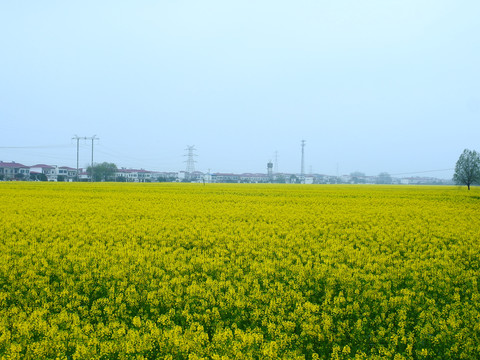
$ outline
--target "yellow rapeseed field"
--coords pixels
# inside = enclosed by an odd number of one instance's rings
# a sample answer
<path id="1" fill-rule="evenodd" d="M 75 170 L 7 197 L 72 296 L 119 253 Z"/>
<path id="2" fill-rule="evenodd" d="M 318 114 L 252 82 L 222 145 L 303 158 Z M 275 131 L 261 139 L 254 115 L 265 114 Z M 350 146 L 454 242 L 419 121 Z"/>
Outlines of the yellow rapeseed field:
<path id="1" fill-rule="evenodd" d="M 130 184 L 24 183 L 0 182 L 0 358 L 5 359 L 448 359 L 480 359 L 480 190 L 450 187 L 182 184 Z"/>

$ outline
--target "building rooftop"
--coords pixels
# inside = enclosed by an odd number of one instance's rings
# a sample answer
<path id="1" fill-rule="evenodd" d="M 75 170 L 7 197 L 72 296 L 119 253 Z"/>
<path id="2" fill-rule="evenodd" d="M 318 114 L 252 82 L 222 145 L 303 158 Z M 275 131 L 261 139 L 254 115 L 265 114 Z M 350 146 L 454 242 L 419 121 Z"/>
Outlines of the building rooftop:
<path id="1" fill-rule="evenodd" d="M 31 168 L 40 168 L 49 169 L 53 169 L 56 167 L 44 164 L 38 164 L 36 165 L 31 166 Z"/>
<path id="2" fill-rule="evenodd" d="M 27 168 L 29 167 L 22 164 L 14 162 L 6 162 L 0 161 L 0 167 L 5 168 Z"/>

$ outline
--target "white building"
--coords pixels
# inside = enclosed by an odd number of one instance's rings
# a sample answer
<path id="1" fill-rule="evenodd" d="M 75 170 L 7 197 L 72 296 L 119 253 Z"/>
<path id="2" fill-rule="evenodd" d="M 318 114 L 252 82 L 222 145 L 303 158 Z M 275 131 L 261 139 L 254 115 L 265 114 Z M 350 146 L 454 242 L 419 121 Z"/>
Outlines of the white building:
<path id="1" fill-rule="evenodd" d="M 261 183 L 270 182 L 270 178 L 267 174 L 255 173 L 245 173 L 238 176 L 241 182 L 257 183 Z"/>
<path id="2" fill-rule="evenodd" d="M 313 184 L 314 182 L 314 178 L 315 180 L 314 176 L 305 176 L 304 183 L 305 184 Z"/>
<path id="3" fill-rule="evenodd" d="M 57 180 L 59 175 L 64 177 L 64 181 L 74 181 L 76 178 L 77 170 L 73 168 L 65 166 L 62 166 L 57 168 Z"/>
<path id="4" fill-rule="evenodd" d="M 126 182 L 150 182 L 152 177 L 152 173 L 149 171 L 143 169 L 137 170 L 139 169 L 119 169 L 115 174 L 115 178 Z"/>
<path id="5" fill-rule="evenodd" d="M 0 175 L 2 175 L 4 180 L 10 180 L 14 179 L 27 178 L 29 177 L 30 169 L 29 167 L 22 164 L 17 163 L 13 162 L 6 162 L 0 161 Z"/>
<path id="6" fill-rule="evenodd" d="M 38 165 L 31 166 L 30 169 L 30 173 L 34 175 L 38 175 L 41 174 L 45 175 L 48 181 L 57 181 L 57 166 L 53 166 L 44 164 L 36 164 Z"/>

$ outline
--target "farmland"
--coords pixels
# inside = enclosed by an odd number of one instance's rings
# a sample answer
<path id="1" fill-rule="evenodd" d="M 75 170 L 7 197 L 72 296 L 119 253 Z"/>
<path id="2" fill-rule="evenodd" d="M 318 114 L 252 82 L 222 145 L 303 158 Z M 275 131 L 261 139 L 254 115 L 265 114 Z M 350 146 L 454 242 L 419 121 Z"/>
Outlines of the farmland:
<path id="1" fill-rule="evenodd" d="M 207 184 L 21 183 L 0 183 L 0 358 L 7 359 L 353 359 L 480 359 L 480 190 L 449 187 L 260 185 Z"/>

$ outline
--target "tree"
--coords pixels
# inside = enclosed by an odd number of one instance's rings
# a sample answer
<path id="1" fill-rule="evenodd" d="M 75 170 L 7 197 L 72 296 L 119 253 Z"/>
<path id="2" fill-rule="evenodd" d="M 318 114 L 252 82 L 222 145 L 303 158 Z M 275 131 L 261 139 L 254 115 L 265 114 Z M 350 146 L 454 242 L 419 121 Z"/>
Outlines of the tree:
<path id="1" fill-rule="evenodd" d="M 392 184 L 392 179 L 389 173 L 385 172 L 381 172 L 377 177 L 377 184 Z"/>
<path id="2" fill-rule="evenodd" d="M 364 185 L 365 181 L 365 173 L 357 171 L 350 173 L 350 177 L 351 176 L 353 182 L 356 184 L 363 183 Z"/>
<path id="3" fill-rule="evenodd" d="M 293 184 L 300 183 L 300 179 L 295 175 L 291 175 L 290 178 L 290 180 L 289 180 L 291 184 Z"/>
<path id="4" fill-rule="evenodd" d="M 34 181 L 48 181 L 48 179 L 46 175 L 42 173 L 30 173 L 30 179 Z"/>
<path id="5" fill-rule="evenodd" d="M 459 185 L 466 185 L 469 191 L 471 185 L 476 184 L 480 184 L 480 154 L 473 150 L 465 149 L 459 158 L 456 164 L 455 168 L 455 172 L 453 178 L 454 182 Z"/>
<path id="6" fill-rule="evenodd" d="M 100 164 L 94 164 L 93 167 L 93 180 L 96 181 L 106 181 L 114 179 L 115 174 L 117 171 L 117 167 L 114 163 L 110 163 L 104 162 Z M 87 167 L 87 172 L 91 177 L 92 175 L 92 166 Z"/>
<path id="7" fill-rule="evenodd" d="M 286 179 L 284 175 L 280 174 L 274 176 L 274 182 L 277 183 L 284 183 L 282 184 L 286 183 Z"/>

